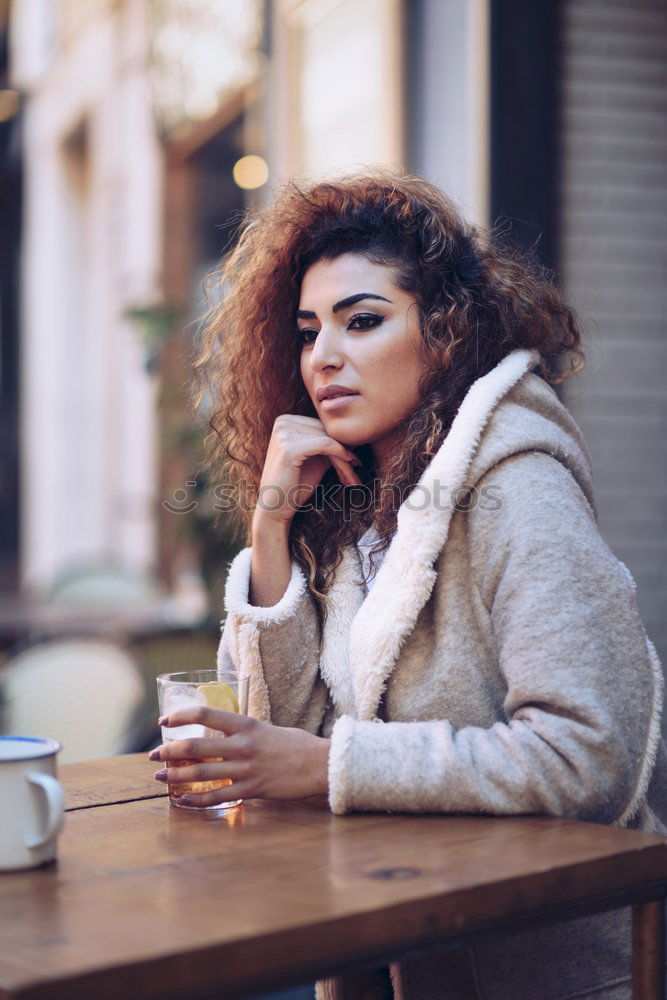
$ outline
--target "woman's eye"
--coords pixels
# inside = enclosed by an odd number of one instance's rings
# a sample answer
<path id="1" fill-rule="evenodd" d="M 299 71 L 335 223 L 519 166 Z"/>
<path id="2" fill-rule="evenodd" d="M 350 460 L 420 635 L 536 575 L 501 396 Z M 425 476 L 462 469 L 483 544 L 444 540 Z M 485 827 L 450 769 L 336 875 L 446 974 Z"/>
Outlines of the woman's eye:
<path id="1" fill-rule="evenodd" d="M 379 325 L 383 320 L 382 316 L 375 314 L 356 314 L 350 318 L 347 329 L 366 330 L 371 329 Z M 296 334 L 299 342 L 301 345 L 313 343 L 318 333 L 317 329 L 305 328 L 301 329 L 297 328 Z"/>
<path id="2" fill-rule="evenodd" d="M 379 325 L 382 321 L 383 317 L 376 314 L 356 314 L 350 318 L 349 327 L 353 329 L 370 329 Z"/>

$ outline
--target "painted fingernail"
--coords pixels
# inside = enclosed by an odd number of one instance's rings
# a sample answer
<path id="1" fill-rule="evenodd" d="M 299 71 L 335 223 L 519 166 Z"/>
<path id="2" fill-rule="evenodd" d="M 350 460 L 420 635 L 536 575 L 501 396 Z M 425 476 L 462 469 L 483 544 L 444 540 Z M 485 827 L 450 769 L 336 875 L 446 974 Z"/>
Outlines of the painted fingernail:
<path id="1" fill-rule="evenodd" d="M 154 761 L 156 760 L 160 760 L 161 747 L 160 749 L 159 747 L 152 750 L 148 755 L 150 760 Z"/>
<path id="2" fill-rule="evenodd" d="M 155 780 L 163 782 L 167 782 L 167 772 L 166 768 L 156 772 L 154 775 Z"/>
<path id="3" fill-rule="evenodd" d="M 161 716 L 158 720 L 158 725 L 163 726 L 168 726 L 168 722 L 169 716 L 167 715 L 163 715 L 165 716 Z"/>

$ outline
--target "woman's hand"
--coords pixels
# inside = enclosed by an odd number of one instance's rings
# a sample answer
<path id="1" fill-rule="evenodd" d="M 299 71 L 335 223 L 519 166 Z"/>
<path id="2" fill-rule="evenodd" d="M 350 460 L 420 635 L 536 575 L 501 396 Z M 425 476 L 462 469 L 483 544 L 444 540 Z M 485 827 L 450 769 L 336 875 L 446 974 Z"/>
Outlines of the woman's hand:
<path id="1" fill-rule="evenodd" d="M 195 738 L 165 743 L 148 754 L 150 760 L 190 759 L 192 764 L 168 769 L 169 783 L 232 778 L 233 784 L 212 792 L 189 795 L 178 800 L 185 805 L 208 806 L 243 798 L 298 799 L 328 792 L 327 770 L 330 741 L 296 728 L 283 728 L 232 712 L 201 706 L 173 711 L 159 720 L 160 725 L 170 727 L 196 723 L 225 734 L 224 736 Z M 156 780 L 167 782 L 167 768 L 155 773 Z M 223 761 L 204 761 L 211 757 L 224 757 Z"/>
<path id="2" fill-rule="evenodd" d="M 360 480 L 352 468 L 353 463 L 360 464 L 360 459 L 348 448 L 328 435 L 321 421 L 317 418 L 283 413 L 274 422 L 260 484 L 260 503 L 257 508 L 263 518 L 290 524 L 299 507 L 306 503 L 330 466 L 334 466 L 342 483 L 349 485 L 360 485 Z"/>

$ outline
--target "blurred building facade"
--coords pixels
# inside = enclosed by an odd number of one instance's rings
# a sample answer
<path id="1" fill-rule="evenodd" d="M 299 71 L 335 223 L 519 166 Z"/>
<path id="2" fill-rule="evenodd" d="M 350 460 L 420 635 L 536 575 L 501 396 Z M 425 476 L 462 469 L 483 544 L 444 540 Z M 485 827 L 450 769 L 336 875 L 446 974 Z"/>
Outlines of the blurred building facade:
<path id="1" fill-rule="evenodd" d="M 156 542 L 154 503 L 156 488 L 156 386 L 144 370 L 141 345 L 125 314 L 129 307 L 158 295 L 162 263 L 162 154 L 152 121 L 144 54 L 148 43 L 148 12 L 144 4 L 45 3 L 29 0 L 13 5 L 11 17 L 12 83 L 24 96 L 24 197 L 21 315 L 21 430 L 20 583 L 33 591 L 48 588 L 58 573 L 75 564 L 105 558 L 140 570 L 153 564 Z"/>
<path id="2" fill-rule="evenodd" d="M 23 0 L 12 8 L 12 84 L 24 94 L 25 206 L 23 228 L 20 578 L 24 586 L 45 587 L 65 564 L 83 556 L 112 557 L 174 581 L 185 545 L 177 516 L 161 504 L 167 498 L 186 505 L 193 478 L 189 450 L 180 446 L 192 322 L 202 307 L 200 281 L 227 246 L 246 206 L 264 203 L 281 181 L 379 162 L 406 166 L 440 184 L 473 222 L 511 221 L 509 238 L 534 246 L 556 273 L 587 328 L 588 369 L 561 390 L 591 445 L 602 535 L 635 576 L 642 615 L 664 659 L 666 655 L 667 537 L 665 337 L 667 18 L 662 0 L 349 0 L 98 0 Z M 234 165 L 249 153 L 268 163 L 269 181 L 255 189 L 234 182 Z"/>
<path id="3" fill-rule="evenodd" d="M 19 553 L 18 525 L 19 521 L 19 340 L 20 268 L 23 173 L 22 140 L 22 119 L 20 95 L 10 84 L 9 5 L 0 1 L 0 457 L 0 592 L 16 588 Z"/>
<path id="4" fill-rule="evenodd" d="M 592 451 L 601 531 L 615 553 L 628 565 L 637 581 L 639 603 L 646 626 L 667 665 L 667 278 L 667 6 L 659 0 L 582 4 L 569 0 L 563 5 L 562 101 L 559 125 L 560 165 L 560 261 L 565 291 L 588 322 L 588 367 L 567 391 L 565 401 L 584 430 Z"/>

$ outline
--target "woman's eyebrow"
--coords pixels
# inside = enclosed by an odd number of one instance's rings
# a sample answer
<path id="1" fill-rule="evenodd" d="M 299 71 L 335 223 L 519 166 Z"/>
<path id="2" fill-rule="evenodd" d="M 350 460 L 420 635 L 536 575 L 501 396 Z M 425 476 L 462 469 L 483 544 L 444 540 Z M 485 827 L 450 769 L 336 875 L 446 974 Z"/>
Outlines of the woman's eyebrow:
<path id="1" fill-rule="evenodd" d="M 379 295 L 371 293 L 357 293 L 341 300 L 333 305 L 332 310 L 334 314 L 345 308 L 346 308 L 366 299 L 382 300 L 391 304 L 391 300 Z M 308 310 L 298 310 L 296 315 L 298 319 L 317 319 L 316 313 Z"/>

